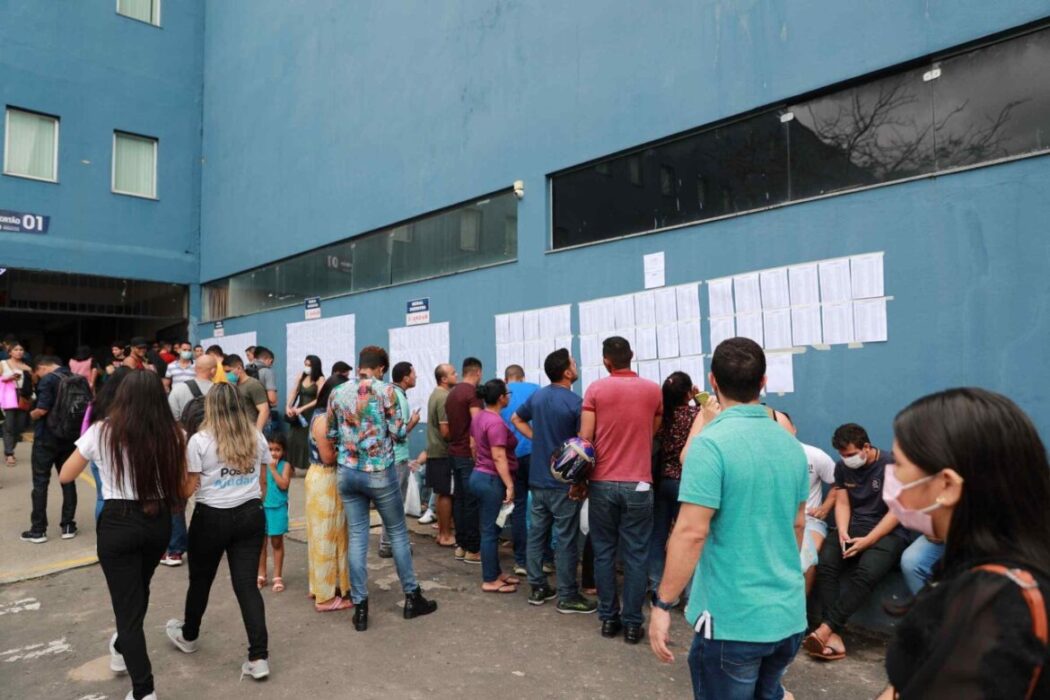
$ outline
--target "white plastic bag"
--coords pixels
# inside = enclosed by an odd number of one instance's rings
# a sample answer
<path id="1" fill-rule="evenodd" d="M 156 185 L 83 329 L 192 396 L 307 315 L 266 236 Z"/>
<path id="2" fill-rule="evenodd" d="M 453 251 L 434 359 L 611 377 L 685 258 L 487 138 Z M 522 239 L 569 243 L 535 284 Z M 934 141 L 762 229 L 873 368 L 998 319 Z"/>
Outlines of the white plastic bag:
<path id="1" fill-rule="evenodd" d="M 580 516 L 580 529 L 585 538 L 589 533 L 589 499 L 586 499 L 581 507 Z"/>
<path id="2" fill-rule="evenodd" d="M 421 517 L 421 504 L 419 483 L 416 474 L 410 471 L 408 481 L 404 509 L 406 516 Z"/>

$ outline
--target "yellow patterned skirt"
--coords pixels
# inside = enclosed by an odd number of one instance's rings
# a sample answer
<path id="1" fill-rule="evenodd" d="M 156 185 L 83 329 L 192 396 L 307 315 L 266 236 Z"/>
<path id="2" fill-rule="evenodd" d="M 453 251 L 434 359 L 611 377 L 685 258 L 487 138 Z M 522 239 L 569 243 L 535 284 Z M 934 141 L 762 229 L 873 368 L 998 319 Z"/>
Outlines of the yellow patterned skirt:
<path id="1" fill-rule="evenodd" d="M 348 569 L 348 538 L 347 525 L 342 502 L 338 489 L 336 469 L 324 467 L 318 464 L 311 464 L 305 479 L 306 503 L 306 527 L 308 546 L 309 589 L 318 604 L 333 599 L 337 590 L 344 596 L 348 596 L 350 589 Z"/>

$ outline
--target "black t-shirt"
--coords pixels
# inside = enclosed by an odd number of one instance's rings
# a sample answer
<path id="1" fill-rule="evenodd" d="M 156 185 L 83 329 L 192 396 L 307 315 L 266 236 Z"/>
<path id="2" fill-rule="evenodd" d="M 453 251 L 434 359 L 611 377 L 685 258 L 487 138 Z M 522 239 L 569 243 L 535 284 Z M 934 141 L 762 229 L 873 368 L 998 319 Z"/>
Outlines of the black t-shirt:
<path id="1" fill-rule="evenodd" d="M 840 459 L 835 466 L 835 487 L 846 489 L 851 509 L 849 533 L 851 537 L 861 537 L 866 535 L 878 524 L 889 510 L 883 499 L 882 492 L 886 464 L 893 464 L 891 455 L 880 449 L 876 460 L 871 464 L 855 469 L 847 468 Z M 908 533 L 899 527 L 893 533 L 906 538 Z"/>

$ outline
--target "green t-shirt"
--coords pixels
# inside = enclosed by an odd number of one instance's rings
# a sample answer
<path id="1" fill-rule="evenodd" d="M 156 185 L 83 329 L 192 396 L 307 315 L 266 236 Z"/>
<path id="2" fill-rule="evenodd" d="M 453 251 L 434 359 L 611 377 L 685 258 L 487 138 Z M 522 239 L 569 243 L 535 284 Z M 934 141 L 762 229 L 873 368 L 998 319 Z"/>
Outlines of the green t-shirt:
<path id="1" fill-rule="evenodd" d="M 243 402 L 250 419 L 253 423 L 257 420 L 259 413 L 258 405 L 263 404 L 268 404 L 268 399 L 266 391 L 261 382 L 251 377 L 246 377 L 235 386 Z"/>
<path id="2" fill-rule="evenodd" d="M 428 400 L 427 437 L 427 453 L 428 459 L 448 457 L 448 443 L 440 434 L 439 424 L 448 422 L 446 407 L 446 401 L 450 390 L 436 386 Z"/>
<path id="3" fill-rule="evenodd" d="M 408 398 L 403 389 L 399 385 L 394 385 L 394 390 L 397 401 L 397 407 L 403 421 L 407 427 L 411 417 L 411 410 Z M 394 458 L 395 464 L 402 462 L 406 462 L 410 460 L 410 454 L 407 432 L 403 440 L 394 439 Z"/>
<path id="4" fill-rule="evenodd" d="M 705 633 L 718 640 L 765 643 L 778 641 L 804 630 L 806 623 L 804 584 L 794 526 L 798 508 L 808 497 L 808 463 L 800 443 L 769 417 L 764 407 L 755 404 L 735 406 L 723 411 L 692 443 L 684 465 L 679 494 L 680 502 L 716 509 L 693 581 L 686 617 L 695 628 L 699 617 L 705 616 Z"/>

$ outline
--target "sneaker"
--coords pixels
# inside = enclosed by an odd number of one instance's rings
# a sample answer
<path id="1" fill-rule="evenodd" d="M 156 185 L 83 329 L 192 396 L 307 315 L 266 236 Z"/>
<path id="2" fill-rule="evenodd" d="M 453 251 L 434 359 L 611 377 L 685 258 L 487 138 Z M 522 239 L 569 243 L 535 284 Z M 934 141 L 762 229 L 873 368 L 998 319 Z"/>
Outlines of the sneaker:
<path id="1" fill-rule="evenodd" d="M 515 564 L 513 570 L 514 575 L 519 576 L 527 576 L 527 568 L 521 565 Z"/>
<path id="2" fill-rule="evenodd" d="M 22 541 L 30 542 L 39 544 L 47 542 L 48 538 L 45 532 L 36 532 L 31 530 L 27 530 L 22 533 L 20 537 Z"/>
<path id="3" fill-rule="evenodd" d="M 166 566 L 173 567 L 177 567 L 183 564 L 183 553 L 167 552 L 160 562 L 160 563 Z"/>
<path id="4" fill-rule="evenodd" d="M 111 638 L 109 643 L 110 661 L 110 668 L 114 673 L 121 674 L 127 673 L 127 667 L 122 655 L 115 648 L 115 643 L 117 639 L 117 635 L 115 632 Z"/>
<path id="5" fill-rule="evenodd" d="M 547 562 L 542 565 L 542 570 L 544 574 L 553 574 L 555 571 L 555 567 L 553 563 Z"/>
<path id="6" fill-rule="evenodd" d="M 78 531 L 75 524 L 69 524 L 61 526 L 61 539 L 72 539 L 76 536 Z"/>
<path id="7" fill-rule="evenodd" d="M 528 601 L 529 605 L 543 605 L 546 601 L 557 597 L 557 591 L 548 585 L 534 586 L 529 596 Z"/>
<path id="8" fill-rule="evenodd" d="M 427 511 L 422 514 L 418 520 L 419 524 L 429 524 L 435 522 L 436 516 L 433 511 L 428 509 Z"/>
<path id="9" fill-rule="evenodd" d="M 597 611 L 598 605 L 596 601 L 577 594 L 576 596 L 567 600 L 560 600 L 557 604 L 556 608 L 559 613 L 570 614 L 590 614 Z"/>
<path id="10" fill-rule="evenodd" d="M 157 700 L 157 696 L 155 692 L 143 697 L 142 700 Z M 128 695 L 125 698 L 125 700 L 135 700 L 134 695 L 134 691 L 129 691 Z"/>
<path id="11" fill-rule="evenodd" d="M 455 559 L 459 561 L 463 561 L 465 554 L 465 550 L 461 547 L 457 546 L 454 551 L 454 555 Z"/>
<path id="12" fill-rule="evenodd" d="M 269 676 L 269 671 L 268 661 L 264 659 L 260 659 L 255 661 L 248 660 L 242 664 L 240 681 L 246 674 L 256 680 L 261 680 Z"/>
<path id="13" fill-rule="evenodd" d="M 479 565 L 481 564 L 481 557 L 480 553 L 476 552 L 466 552 L 462 560 L 465 563 Z"/>
<path id="14" fill-rule="evenodd" d="M 169 638 L 177 648 L 185 653 L 193 653 L 199 649 L 199 639 L 191 641 L 187 640 L 183 637 L 182 630 L 184 622 L 176 619 L 170 619 L 166 624 L 166 633 Z"/>

